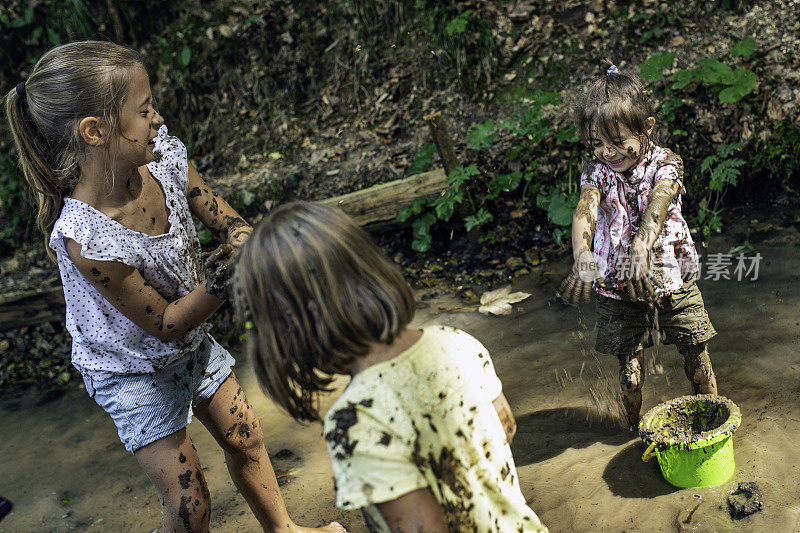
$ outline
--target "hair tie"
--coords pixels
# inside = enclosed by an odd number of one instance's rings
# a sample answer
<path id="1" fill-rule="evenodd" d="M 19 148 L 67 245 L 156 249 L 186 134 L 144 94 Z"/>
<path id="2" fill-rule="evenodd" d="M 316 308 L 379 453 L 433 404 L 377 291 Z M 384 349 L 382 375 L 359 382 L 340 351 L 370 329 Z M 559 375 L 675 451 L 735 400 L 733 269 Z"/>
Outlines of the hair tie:
<path id="1" fill-rule="evenodd" d="M 20 99 L 25 100 L 27 95 L 26 90 L 26 86 L 25 81 L 21 81 L 23 82 L 19 82 L 16 86 L 16 90 L 17 94 Z"/>
<path id="2" fill-rule="evenodd" d="M 616 65 L 613 64 L 607 69 L 606 74 L 608 76 L 614 74 L 618 75 L 620 74 L 619 70 Z"/>

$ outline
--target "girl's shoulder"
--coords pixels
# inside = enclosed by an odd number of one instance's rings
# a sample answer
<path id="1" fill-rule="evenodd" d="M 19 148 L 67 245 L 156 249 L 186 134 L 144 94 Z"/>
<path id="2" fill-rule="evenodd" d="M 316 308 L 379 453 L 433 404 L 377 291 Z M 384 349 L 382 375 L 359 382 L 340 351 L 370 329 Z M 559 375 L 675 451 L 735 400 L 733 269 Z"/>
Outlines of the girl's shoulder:
<path id="1" fill-rule="evenodd" d="M 69 238 L 81 245 L 81 255 L 89 259 L 122 261 L 127 264 L 135 264 L 136 256 L 130 251 L 136 248 L 129 245 L 130 231 L 120 224 L 90 205 L 79 200 L 67 197 L 64 201 L 60 216 L 56 221 L 50 235 L 49 246 L 59 255 L 67 256 L 65 239 Z"/>
<path id="2" fill-rule="evenodd" d="M 650 163 L 655 165 L 659 168 L 666 165 L 679 165 L 682 169 L 683 165 L 682 158 L 677 154 L 668 148 L 656 145 L 655 144 L 648 154 L 648 159 Z"/>

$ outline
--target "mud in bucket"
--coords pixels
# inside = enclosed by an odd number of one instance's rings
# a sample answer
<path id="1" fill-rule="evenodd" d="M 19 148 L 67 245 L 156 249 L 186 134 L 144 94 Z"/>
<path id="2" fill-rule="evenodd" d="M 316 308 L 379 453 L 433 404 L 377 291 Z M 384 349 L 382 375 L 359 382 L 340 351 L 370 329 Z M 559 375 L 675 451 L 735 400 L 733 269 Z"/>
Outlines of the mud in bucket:
<path id="1" fill-rule="evenodd" d="M 727 398 L 711 395 L 694 395 L 680 397 L 658 405 L 646 412 L 639 425 L 639 433 L 647 448 L 641 460 L 648 461 L 656 456 L 663 476 L 672 485 L 682 488 L 711 486 L 723 484 L 733 475 L 735 468 L 732 435 L 742 422 L 739 408 Z"/>

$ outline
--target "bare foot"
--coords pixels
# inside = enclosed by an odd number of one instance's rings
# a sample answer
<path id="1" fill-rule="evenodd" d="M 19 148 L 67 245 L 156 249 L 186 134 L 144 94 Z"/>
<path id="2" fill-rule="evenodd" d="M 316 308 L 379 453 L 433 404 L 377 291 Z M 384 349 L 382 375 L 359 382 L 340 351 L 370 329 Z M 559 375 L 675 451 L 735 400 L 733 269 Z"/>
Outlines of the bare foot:
<path id="1" fill-rule="evenodd" d="M 325 527 L 316 528 L 296 527 L 295 532 L 300 533 L 325 532 L 328 533 L 347 533 L 347 531 L 342 525 L 337 522 L 332 522 Z"/>

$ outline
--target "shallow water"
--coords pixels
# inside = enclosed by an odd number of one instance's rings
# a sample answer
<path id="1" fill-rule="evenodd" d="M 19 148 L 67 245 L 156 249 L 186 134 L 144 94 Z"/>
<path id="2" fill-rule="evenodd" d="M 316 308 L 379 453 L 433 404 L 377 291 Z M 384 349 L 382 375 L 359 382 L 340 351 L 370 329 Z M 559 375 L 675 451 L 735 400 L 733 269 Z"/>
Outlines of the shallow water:
<path id="1" fill-rule="evenodd" d="M 514 287 L 532 293 L 509 317 L 486 317 L 475 312 L 439 312 L 439 307 L 455 307 L 461 303 L 448 297 L 428 301 L 415 320 L 417 324 L 441 323 L 468 330 L 489 348 L 520 427 L 512 446 L 524 495 L 551 531 L 800 531 L 800 444 L 796 436 L 800 433 L 800 293 L 800 238 L 794 229 L 786 229 L 777 237 L 755 245 L 763 257 L 758 282 L 701 280 L 699 284 L 718 335 L 709 345 L 720 393 L 732 399 L 742 410 L 742 425 L 733 437 L 737 473 L 724 486 L 701 489 L 676 489 L 664 481 L 655 463 L 641 463 L 642 446 L 634 434 L 617 428 L 613 395 L 617 381 L 615 361 L 593 355 L 594 305 L 568 308 L 554 301 L 552 293 L 568 269 L 566 264 L 547 264 Z M 70 390 L 62 397 L 39 406 L 33 393 L 0 396 L 0 494 L 14 502 L 14 511 L 0 523 L 0 531 L 154 531 L 161 522 L 156 494 L 132 457 L 119 444 L 112 421 L 80 390 Z M 291 514 L 298 523 L 315 525 L 338 519 L 355 532 L 365 531 L 360 515 L 335 510 L 331 472 L 319 425 L 299 426 L 277 411 L 261 393 L 244 364 L 236 372 L 262 420 L 270 454 L 289 448 L 300 458 L 275 460 L 275 470 L 292 471 L 283 491 Z M 212 530 L 257 531 L 256 522 L 229 479 L 219 449 L 197 421 L 190 426 L 212 494 Z M 674 347 L 658 346 L 647 351 L 643 411 L 661 402 L 691 391 Z M 725 500 L 741 481 L 756 481 L 761 488 L 765 510 L 740 521 L 730 519 Z M 726 253 L 732 243 L 717 238 L 709 251 Z M 333 395 L 323 399 L 323 409 L 333 403 Z"/>

